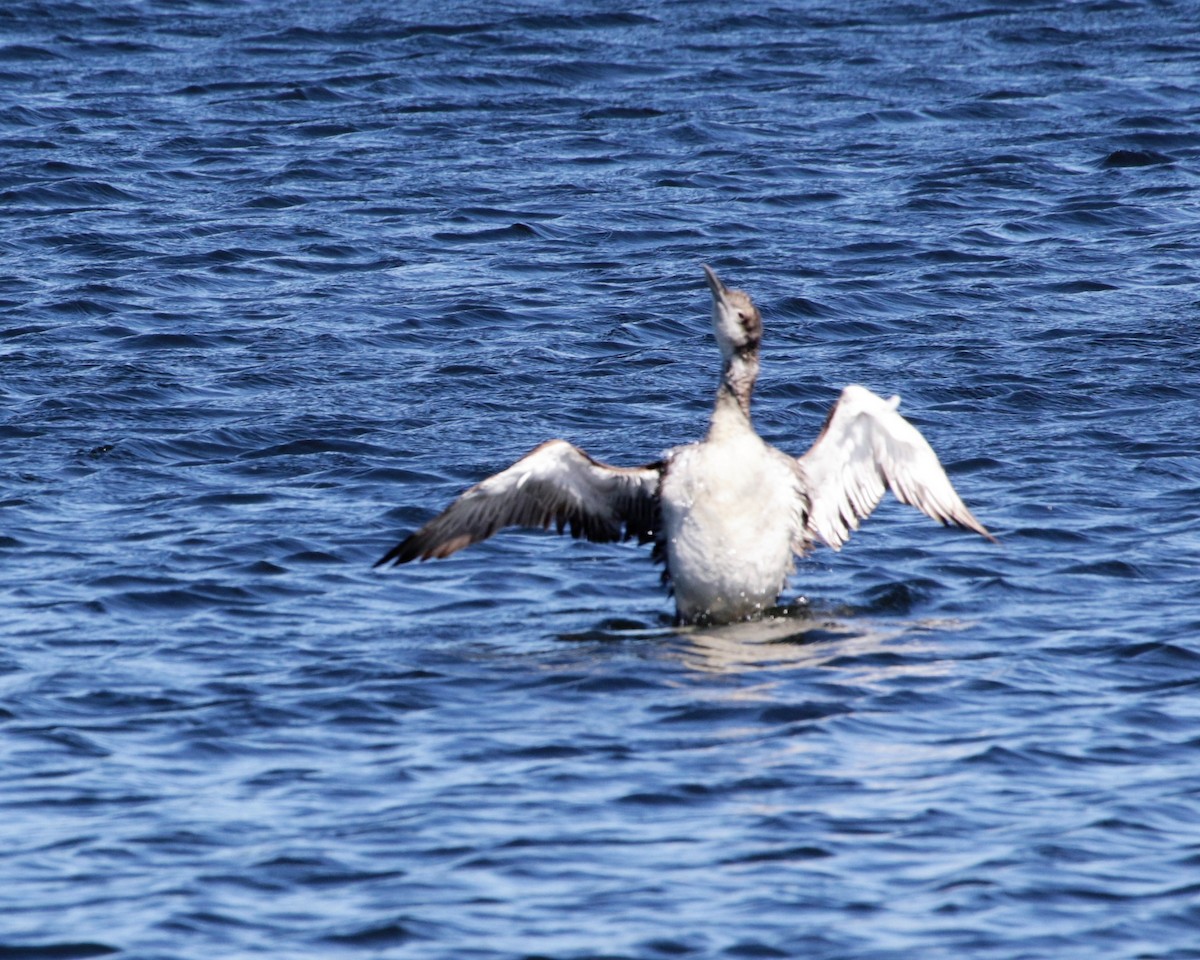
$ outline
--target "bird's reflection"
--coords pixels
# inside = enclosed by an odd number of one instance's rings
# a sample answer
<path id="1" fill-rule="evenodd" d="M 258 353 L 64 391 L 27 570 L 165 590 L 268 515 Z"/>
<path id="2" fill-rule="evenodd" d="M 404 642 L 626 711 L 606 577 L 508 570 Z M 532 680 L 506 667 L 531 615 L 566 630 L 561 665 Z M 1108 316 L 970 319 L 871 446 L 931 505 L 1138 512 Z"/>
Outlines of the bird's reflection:
<path id="1" fill-rule="evenodd" d="M 702 672 L 727 674 L 766 669 L 836 669 L 864 683 L 911 674 L 937 675 L 949 669 L 945 658 L 931 654 L 936 644 L 931 634 L 961 628 L 960 622 L 931 619 L 910 620 L 894 619 L 883 620 L 845 608 L 818 610 L 804 604 L 778 609 L 761 619 L 716 627 L 681 628 L 677 632 L 673 651 L 688 668 Z"/>
<path id="2" fill-rule="evenodd" d="M 886 618 L 847 606 L 820 608 L 803 600 L 773 609 L 759 619 L 714 626 L 656 626 L 635 621 L 609 620 L 585 632 L 559 635 L 558 640 L 581 642 L 646 640 L 661 644 L 665 658 L 679 661 L 690 670 L 713 674 L 734 674 L 765 670 L 819 669 L 840 671 L 844 678 L 870 683 L 906 675 L 941 675 L 948 670 L 948 659 L 938 653 L 937 635 L 961 630 L 967 625 L 959 620 Z"/>

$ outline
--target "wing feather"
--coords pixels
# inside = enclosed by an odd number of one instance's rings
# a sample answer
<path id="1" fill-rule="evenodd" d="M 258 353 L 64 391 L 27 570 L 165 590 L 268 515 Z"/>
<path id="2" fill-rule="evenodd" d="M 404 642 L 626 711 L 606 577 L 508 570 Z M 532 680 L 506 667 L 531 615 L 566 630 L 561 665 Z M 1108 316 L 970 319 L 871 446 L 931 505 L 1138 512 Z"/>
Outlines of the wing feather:
<path id="1" fill-rule="evenodd" d="M 817 441 L 798 461 L 806 476 L 810 502 L 808 532 L 838 550 L 856 528 L 873 511 L 888 488 L 899 499 L 945 525 L 955 525 L 995 540 L 959 498 L 932 448 L 918 430 L 898 413 L 899 397 L 886 401 L 862 386 L 847 386 L 829 415 Z"/>
<path id="2" fill-rule="evenodd" d="M 513 465 L 470 488 L 438 516 L 391 549 L 374 565 L 399 564 L 418 559 L 444 558 L 465 547 L 488 538 L 505 527 L 517 526 L 548 529 L 553 523 L 558 532 L 598 542 L 610 542 L 636 536 L 641 543 L 653 539 L 658 525 L 658 487 L 662 469 L 661 462 L 637 468 L 618 468 L 596 461 L 578 448 L 560 439 L 543 443 Z"/>

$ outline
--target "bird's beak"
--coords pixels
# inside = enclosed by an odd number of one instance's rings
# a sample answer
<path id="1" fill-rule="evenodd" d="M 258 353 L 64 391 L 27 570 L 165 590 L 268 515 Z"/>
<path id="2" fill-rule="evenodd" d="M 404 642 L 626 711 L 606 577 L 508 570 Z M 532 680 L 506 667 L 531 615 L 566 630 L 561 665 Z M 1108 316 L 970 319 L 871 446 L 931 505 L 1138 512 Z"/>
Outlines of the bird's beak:
<path id="1" fill-rule="evenodd" d="M 727 288 L 725 286 L 712 269 L 706 265 L 702 265 L 705 272 L 708 283 L 715 299 L 719 301 L 724 301 Z"/>

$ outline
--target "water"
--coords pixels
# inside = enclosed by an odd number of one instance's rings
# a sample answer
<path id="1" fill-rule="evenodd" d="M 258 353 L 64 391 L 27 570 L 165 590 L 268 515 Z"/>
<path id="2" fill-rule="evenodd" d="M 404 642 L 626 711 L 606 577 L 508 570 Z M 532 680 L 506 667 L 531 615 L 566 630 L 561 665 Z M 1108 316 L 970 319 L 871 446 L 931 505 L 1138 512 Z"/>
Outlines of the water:
<path id="1" fill-rule="evenodd" d="M 855 4 L 597 3 L 7 2 L 0 11 L 0 721 L 0 957 L 13 958 L 457 957 L 1200 958 L 1200 456 L 1197 452 L 1200 58 L 1193 4 L 1158 2 Z M 754 293 L 767 323 L 756 422 L 769 441 L 802 453 L 844 383 L 898 393 L 999 547 L 887 502 L 839 555 L 825 549 L 799 564 L 791 618 L 712 631 L 675 632 L 647 550 L 514 532 L 446 561 L 379 574 L 370 562 L 464 488 L 552 435 L 615 463 L 643 463 L 702 432 L 718 372 L 701 262 Z"/>

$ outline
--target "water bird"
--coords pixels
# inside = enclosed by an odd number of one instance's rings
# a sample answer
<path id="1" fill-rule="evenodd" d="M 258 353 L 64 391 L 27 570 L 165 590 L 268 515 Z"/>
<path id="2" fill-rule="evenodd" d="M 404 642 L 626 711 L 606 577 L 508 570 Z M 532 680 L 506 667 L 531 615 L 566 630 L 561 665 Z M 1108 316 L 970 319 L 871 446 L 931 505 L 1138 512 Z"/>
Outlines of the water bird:
<path id="1" fill-rule="evenodd" d="M 562 438 L 545 441 L 509 467 L 469 488 L 444 511 L 389 550 L 374 566 L 447 557 L 510 526 L 555 529 L 599 543 L 631 539 L 654 544 L 653 557 L 664 564 L 663 581 L 673 589 L 679 623 L 715 624 L 754 618 L 774 606 L 794 568 L 794 557 L 806 555 L 820 541 L 838 551 L 888 491 L 936 520 L 995 540 L 959 498 L 932 448 L 919 431 L 898 413 L 899 396 L 886 400 L 860 385 L 845 386 L 811 449 L 795 458 L 763 441 L 751 423 L 751 396 L 760 369 L 761 314 L 747 293 L 727 287 L 710 267 L 703 267 L 713 299 L 712 326 L 724 364 L 707 434 L 702 440 L 669 449 L 659 461 L 632 468 L 604 464 Z"/>

